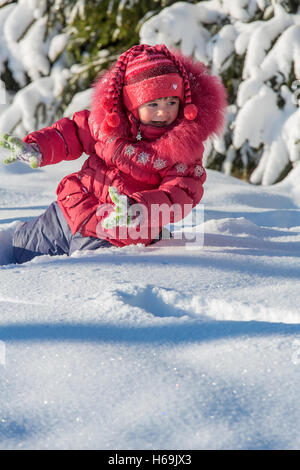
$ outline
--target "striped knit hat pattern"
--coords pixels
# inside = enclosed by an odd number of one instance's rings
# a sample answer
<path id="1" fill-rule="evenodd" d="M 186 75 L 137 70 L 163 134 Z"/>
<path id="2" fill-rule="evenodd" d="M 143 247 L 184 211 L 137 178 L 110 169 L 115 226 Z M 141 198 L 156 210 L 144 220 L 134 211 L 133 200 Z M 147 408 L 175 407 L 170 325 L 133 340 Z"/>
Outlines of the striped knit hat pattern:
<path id="1" fill-rule="evenodd" d="M 138 119 L 137 110 L 139 106 L 150 101 L 161 98 L 171 96 L 175 96 L 179 98 L 184 107 L 184 117 L 189 120 L 194 120 L 197 115 L 197 107 L 192 103 L 190 85 L 187 73 L 181 61 L 173 54 L 168 49 L 165 45 L 159 45 L 151 46 L 144 44 L 134 46 L 122 54 L 113 68 L 111 78 L 107 88 L 107 94 L 101 99 L 101 105 L 106 112 L 106 117 L 103 124 L 107 129 L 116 128 L 120 125 L 119 111 L 121 103 Z"/>

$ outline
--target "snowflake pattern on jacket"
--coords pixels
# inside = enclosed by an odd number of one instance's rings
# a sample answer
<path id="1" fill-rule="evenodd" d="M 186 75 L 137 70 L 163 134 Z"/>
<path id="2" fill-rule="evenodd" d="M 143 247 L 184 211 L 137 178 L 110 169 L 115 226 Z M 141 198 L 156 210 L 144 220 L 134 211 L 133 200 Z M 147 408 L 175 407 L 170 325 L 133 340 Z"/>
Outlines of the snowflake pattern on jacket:
<path id="1" fill-rule="evenodd" d="M 150 154 L 145 152 L 140 152 L 138 156 L 138 160 L 141 164 L 145 165 L 149 160 Z"/>

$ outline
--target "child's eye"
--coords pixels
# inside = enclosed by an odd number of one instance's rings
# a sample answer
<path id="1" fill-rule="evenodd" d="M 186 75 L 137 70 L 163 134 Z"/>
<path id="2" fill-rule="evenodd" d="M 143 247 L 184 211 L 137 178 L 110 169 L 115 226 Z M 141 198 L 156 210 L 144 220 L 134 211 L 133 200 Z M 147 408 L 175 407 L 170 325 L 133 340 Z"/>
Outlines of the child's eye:
<path id="1" fill-rule="evenodd" d="M 157 103 L 150 103 L 149 102 L 148 107 L 156 107 L 157 105 Z"/>
<path id="2" fill-rule="evenodd" d="M 170 100 L 169 105 L 173 106 L 177 104 L 177 101 L 173 100 L 175 101 L 171 101 Z"/>

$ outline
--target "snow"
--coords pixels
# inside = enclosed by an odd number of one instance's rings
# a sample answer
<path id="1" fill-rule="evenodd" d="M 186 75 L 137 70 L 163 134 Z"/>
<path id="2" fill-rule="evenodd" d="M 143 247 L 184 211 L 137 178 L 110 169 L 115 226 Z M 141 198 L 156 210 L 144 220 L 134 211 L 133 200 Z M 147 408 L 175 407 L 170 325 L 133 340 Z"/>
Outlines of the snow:
<path id="1" fill-rule="evenodd" d="M 209 170 L 203 200 L 185 223 L 173 226 L 175 237 L 146 248 L 142 246 L 102 249 L 92 252 L 76 252 L 70 257 L 40 257 L 22 265 L 12 265 L 11 235 L 18 224 L 42 213 L 55 198 L 56 186 L 62 177 L 80 168 L 83 159 L 33 171 L 20 163 L 5 167 L 1 163 L 4 154 L 0 149 L 0 449 L 299 449 L 300 321 L 300 269 L 299 264 L 300 242 L 299 40 L 300 14 L 288 15 L 279 1 L 270 3 L 263 0 L 209 0 L 193 4 L 178 2 L 150 18 L 141 28 L 141 42 L 158 43 L 180 47 L 183 52 L 210 65 L 213 73 L 220 74 L 245 55 L 241 76 L 236 81 L 237 101 L 228 108 L 229 147 L 222 138 L 205 143 L 207 162 L 213 148 L 226 156 L 223 174 Z M 60 24 L 44 38 L 46 1 L 22 0 L 6 5 L 0 0 L 0 73 L 4 73 L 6 64 L 21 88 L 17 93 L 5 89 L 0 79 L 0 132 L 10 132 L 20 137 L 47 124 L 54 112 L 57 99 L 72 74 L 85 73 L 85 64 L 67 64 L 65 49 L 68 36 Z M 253 153 L 262 149 L 251 181 L 266 186 L 255 186 L 228 176 L 238 151 L 246 166 L 248 153 Z M 92 89 L 87 89 L 75 95 L 63 115 L 71 117 L 74 112 L 89 105 Z M 84 16 L 84 0 L 78 0 L 69 11 L 69 24 L 76 15 Z M 293 162 L 293 171 L 280 183 L 270 186 L 288 163 Z M 257 8 L 264 10 L 264 21 L 255 20 Z M 291 70 L 296 78 L 289 89 L 286 84 Z M 98 61 L 104 61 L 108 52 L 100 49 Z M 62 8 L 62 0 L 55 0 L 56 9 Z M 285 103 L 278 107 L 279 97 Z"/>
<path id="2" fill-rule="evenodd" d="M 9 61 L 9 65 L 13 72 L 14 78 L 25 87 L 26 81 L 24 68 L 33 80 L 38 78 L 43 74 L 49 73 L 49 62 L 46 57 L 47 49 L 46 45 L 43 40 L 45 32 L 46 24 L 45 18 L 38 19 L 30 29 L 30 24 L 34 21 L 33 12 L 28 1 L 20 0 L 18 6 L 14 5 L 14 10 L 8 9 L 10 5 L 3 8 L 4 14 L 8 11 L 9 15 L 4 25 L 3 31 L 6 44 L 8 57 Z M 29 33 L 25 33 L 29 27 Z"/>
<path id="3" fill-rule="evenodd" d="M 178 236 L 180 230 L 205 236 L 198 237 L 193 250 L 189 250 L 180 238 L 160 242 L 156 245 L 103 249 L 93 252 L 76 252 L 70 257 L 40 257 L 22 265 L 9 264 L 10 233 L 16 224 L 41 213 L 55 197 L 55 189 L 61 177 L 79 168 L 83 159 L 34 171 L 20 164 L 0 168 L 1 207 L 0 254 L 3 263 L 0 267 L 0 356 L 0 437 L 0 449 L 299 449 L 300 321 L 299 305 L 300 301 L 300 216 L 299 165 L 283 182 L 269 187 L 255 186 L 209 169 L 204 198 L 196 210 L 200 215 L 204 212 L 204 221 L 193 228 L 189 221 L 182 227 L 178 223 L 174 228 Z"/>
<path id="4" fill-rule="evenodd" d="M 53 116 L 58 105 L 60 97 L 70 73 L 66 65 L 66 54 L 62 50 L 66 43 L 67 38 L 61 32 L 61 27 L 57 23 L 50 29 L 48 23 L 49 19 L 45 12 L 48 3 L 43 0 L 19 0 L 15 3 L 6 5 L 0 8 L 0 39 L 1 43 L 0 60 L 0 74 L 4 73 L 8 69 L 17 83 L 20 87 L 19 91 L 7 89 L 4 103 L 9 102 L 5 108 L 0 106 L 0 133 L 8 132 L 21 137 L 35 129 L 44 127 L 53 122 Z M 4 102 L 1 98 L 0 104 Z"/>

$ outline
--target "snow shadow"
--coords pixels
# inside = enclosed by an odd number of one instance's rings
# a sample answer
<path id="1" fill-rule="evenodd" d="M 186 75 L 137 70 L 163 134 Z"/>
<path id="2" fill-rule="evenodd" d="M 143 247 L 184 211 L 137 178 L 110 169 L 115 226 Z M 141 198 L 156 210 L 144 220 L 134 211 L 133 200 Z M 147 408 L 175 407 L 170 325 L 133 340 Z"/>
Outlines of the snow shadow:
<path id="1" fill-rule="evenodd" d="M 9 218 L 7 219 L 1 219 L 0 223 L 0 227 L 1 229 L 1 224 L 6 224 L 11 223 L 16 221 L 16 219 L 14 218 Z M 28 216 L 30 217 L 18 217 L 18 221 L 23 222 L 24 222 L 28 221 L 32 219 L 32 217 Z"/>
<path id="2" fill-rule="evenodd" d="M 199 343 L 247 336 L 249 338 L 253 337 L 282 336 L 300 334 L 300 324 L 287 324 L 256 321 L 218 321 L 202 322 L 191 321 L 160 325 L 140 326 L 134 326 L 88 323 L 69 324 L 60 322 L 59 324 L 43 323 L 30 324 L 26 323 L 2 325 L 0 329 L 0 337 L 2 341 L 21 342 L 41 342 L 45 341 L 60 342 L 84 342 L 109 343 L 113 342 L 120 343 L 157 343 L 161 344 L 166 343 Z"/>
<path id="3" fill-rule="evenodd" d="M 6 224 L 14 222 L 17 220 L 23 222 L 33 219 L 35 215 L 22 216 L 20 215 L 22 211 L 40 211 L 42 212 L 47 209 L 48 205 L 39 205 L 37 206 L 33 206 L 19 207 L 21 206 L 13 207 L 0 207 L 0 218 L 1 216 L 1 211 L 9 212 L 10 211 L 15 211 L 19 214 L 18 215 L 16 220 L 16 217 L 12 218 L 4 218 L 6 219 L 1 218 L 0 221 L 0 226 Z"/>
<path id="4" fill-rule="evenodd" d="M 36 169 L 31 168 L 30 166 L 18 161 L 14 162 L 14 164 L 6 165 L 1 165 L 1 173 L 9 175 L 19 175 L 34 174 L 38 175 L 41 171 L 42 170 L 38 168 Z M 4 153 L 1 148 L 1 153 L 5 154 Z M 1 158 L 2 160 L 2 156 L 1 154 Z"/>
<path id="5" fill-rule="evenodd" d="M 70 264 L 70 269 L 72 269 L 72 265 L 88 263 L 90 265 L 94 264 L 98 266 L 102 264 L 107 264 L 110 266 L 122 266 L 124 262 L 134 265 L 150 266 L 163 264 L 174 268 L 182 266 L 199 268 L 200 265 L 204 269 L 213 268 L 226 272 L 233 272 L 248 273 L 262 277 L 274 277 L 300 280 L 300 265 L 296 267 L 290 265 L 289 260 L 281 262 L 280 269 L 275 270 L 272 264 L 268 265 L 265 260 L 254 259 L 249 256 L 246 264 L 244 259 L 239 259 L 234 256 L 223 258 L 224 249 L 220 254 L 214 251 L 212 256 L 201 256 L 201 250 L 194 252 L 193 256 L 180 254 L 172 255 L 168 255 L 158 252 L 160 256 L 149 256 L 137 253 L 129 256 L 128 252 L 123 254 L 122 249 L 111 251 L 111 248 L 101 248 L 102 253 L 91 252 L 89 256 L 83 254 L 77 258 L 73 257 L 57 256 L 49 259 L 49 257 L 41 257 L 29 262 L 35 268 L 39 270 L 41 266 L 49 266 L 50 262 L 52 267 L 63 264 Z M 294 253 L 285 253 L 280 255 L 283 256 L 295 256 Z M 270 257 L 280 256 L 278 253 L 270 252 Z M 145 252 L 155 250 L 158 248 L 147 247 Z M 11 265 L 6 268 L 13 268 L 21 265 Z M 269 256 L 266 250 L 262 255 Z"/>
<path id="6" fill-rule="evenodd" d="M 289 228 L 297 226 L 300 226 L 300 209 L 295 207 L 294 209 L 279 209 L 277 208 L 269 210 L 251 211 L 244 211 L 240 212 L 232 211 L 223 211 L 216 210 L 206 209 L 204 213 L 205 215 L 205 221 L 222 219 L 227 218 L 246 218 L 251 222 L 261 227 L 268 227 Z"/>
<path id="7" fill-rule="evenodd" d="M 149 313 L 157 317 L 181 317 L 189 315 L 186 310 L 178 308 L 171 304 L 166 304 L 159 296 L 154 294 L 152 285 L 146 285 L 144 288 L 139 290 L 139 292 L 131 294 L 127 292 L 116 290 L 116 293 L 119 297 L 124 303 L 133 307 L 137 307 L 145 309 Z"/>
<path id="8" fill-rule="evenodd" d="M 17 207 L 0 207 L 0 211 L 19 211 L 17 212 L 24 210 L 46 210 L 48 206 L 49 205 L 37 205 L 39 206 L 35 206 Z M 0 223 L 4 223 L 2 218 L 0 221 Z M 35 216 L 31 216 L 32 219 Z"/>
<path id="9" fill-rule="evenodd" d="M 0 431 L 0 441 L 4 441 L 4 440 L 12 442 L 12 445 L 15 441 L 19 442 L 20 440 L 24 441 L 29 439 L 37 433 L 40 429 L 35 426 L 32 421 L 27 418 L 20 416 L 19 419 L 15 419 L 7 418 L 1 422 Z"/>
<path id="10" fill-rule="evenodd" d="M 300 257 L 300 241 L 276 242 L 276 241 L 260 239 L 256 237 L 249 236 L 245 237 L 230 235 L 214 234 L 206 233 L 204 236 L 204 246 L 209 247 L 234 248 L 244 254 L 248 254 L 264 256 L 287 256 Z M 231 250 L 234 254 L 236 251 Z M 289 235 L 292 236 L 291 232 Z"/>

